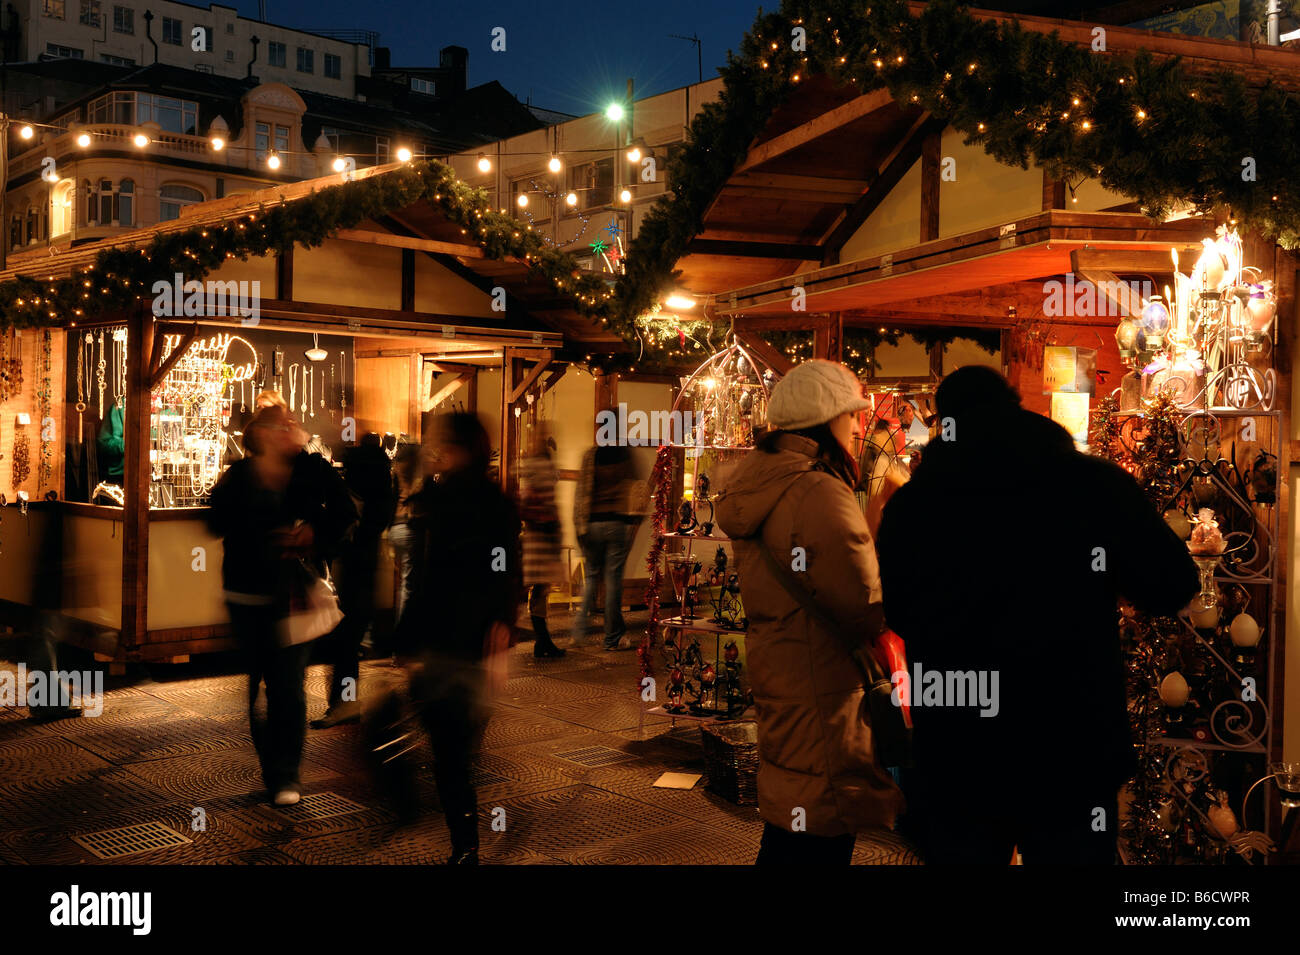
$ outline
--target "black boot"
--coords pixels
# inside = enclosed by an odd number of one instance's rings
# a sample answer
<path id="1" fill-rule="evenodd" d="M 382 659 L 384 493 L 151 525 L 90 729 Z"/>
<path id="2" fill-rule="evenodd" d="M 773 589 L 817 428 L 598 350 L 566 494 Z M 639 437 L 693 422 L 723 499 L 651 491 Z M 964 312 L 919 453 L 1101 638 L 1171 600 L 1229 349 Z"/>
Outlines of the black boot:
<path id="1" fill-rule="evenodd" d="M 534 615 L 531 619 L 535 635 L 534 658 L 556 658 L 563 657 L 567 651 L 556 646 L 551 639 L 545 618 Z"/>
<path id="2" fill-rule="evenodd" d="M 479 865 L 478 852 L 477 817 L 475 812 L 459 814 L 448 814 L 447 821 L 452 843 L 452 853 L 447 861 L 448 865 Z"/>

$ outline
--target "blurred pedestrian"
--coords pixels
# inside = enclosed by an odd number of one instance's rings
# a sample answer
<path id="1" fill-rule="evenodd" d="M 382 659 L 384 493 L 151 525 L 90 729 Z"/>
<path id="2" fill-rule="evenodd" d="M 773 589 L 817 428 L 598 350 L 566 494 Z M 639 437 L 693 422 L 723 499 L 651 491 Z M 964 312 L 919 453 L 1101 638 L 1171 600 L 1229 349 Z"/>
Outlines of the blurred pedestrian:
<path id="1" fill-rule="evenodd" d="M 343 479 L 361 516 L 350 538 L 341 544 L 336 562 L 338 594 L 344 618 L 328 637 L 325 648 L 331 665 L 331 671 L 326 714 L 310 724 L 317 729 L 359 722 L 361 711 L 359 696 L 359 660 L 362 641 L 373 622 L 381 537 L 393 513 L 393 481 L 390 459 L 381 446 L 380 436 L 373 432 L 364 436 L 360 445 L 347 450 L 343 458 Z"/>
<path id="2" fill-rule="evenodd" d="M 491 691 L 501 686 L 521 589 L 520 524 L 516 506 L 489 477 L 491 446 L 486 430 L 475 414 L 456 413 L 434 417 L 425 435 L 438 479 L 410 498 L 411 526 L 417 537 L 414 585 L 396 634 L 397 652 L 409 662 L 412 698 L 418 706 L 433 749 L 435 779 L 452 842 L 451 864 L 478 864 L 477 795 L 470 775 L 490 713 Z"/>
<path id="3" fill-rule="evenodd" d="M 801 363 L 775 385 L 768 408 L 772 429 L 732 472 L 716 504 L 718 526 L 733 540 L 748 626 L 746 634 L 748 668 L 757 714 L 759 755 L 758 796 L 764 826 L 757 864 L 849 865 L 858 831 L 891 827 L 903 801 L 893 778 L 877 761 L 871 726 L 863 717 L 865 686 L 855 653 L 868 652 L 883 628 L 881 593 L 872 538 L 854 494 L 859 472 L 853 451 L 861 411 L 870 405 L 852 371 L 836 363 L 815 359 Z"/>
<path id="4" fill-rule="evenodd" d="M 630 649 L 634 644 L 626 635 L 626 626 L 622 612 L 623 578 L 628 553 L 644 510 L 637 505 L 638 494 L 644 490 L 637 478 L 630 450 L 626 445 L 594 446 L 584 454 L 574 506 L 575 532 L 584 557 L 584 591 L 581 605 L 573 625 L 574 646 L 585 645 L 588 622 L 595 606 L 598 587 L 604 580 L 604 649 L 609 651 Z"/>
<path id="5" fill-rule="evenodd" d="M 527 589 L 528 609 L 535 637 L 534 658 L 558 658 L 565 656 L 565 651 L 554 644 L 548 626 L 549 593 L 565 576 L 560 557 L 561 542 L 559 513 L 555 503 L 556 469 L 552 458 L 555 442 L 543 425 L 535 430 L 530 453 L 523 458 L 520 474 L 520 511 L 524 521 L 523 544 L 523 565 L 524 585 Z"/>
<path id="6" fill-rule="evenodd" d="M 319 575 L 355 523 L 358 515 L 342 479 L 322 457 L 304 451 L 308 435 L 286 410 L 274 404 L 257 412 L 245 430 L 244 442 L 251 456 L 232 464 L 213 489 L 207 519 L 211 531 L 224 539 L 223 584 L 233 632 L 247 663 L 250 732 L 261 763 L 264 781 L 276 805 L 292 805 L 300 800 L 299 768 L 306 726 L 305 671 L 310 643 L 290 643 L 284 622 L 306 568 Z M 266 687 L 266 719 L 258 715 L 257 703 L 263 681 Z"/>
<path id="7" fill-rule="evenodd" d="M 416 539 L 410 524 L 411 514 L 410 499 L 422 486 L 425 478 L 421 445 L 413 443 L 404 443 L 397 447 L 393 465 L 393 490 L 394 508 L 392 521 L 388 530 L 388 541 L 393 550 L 398 582 L 394 621 L 399 621 L 410 598 Z"/>

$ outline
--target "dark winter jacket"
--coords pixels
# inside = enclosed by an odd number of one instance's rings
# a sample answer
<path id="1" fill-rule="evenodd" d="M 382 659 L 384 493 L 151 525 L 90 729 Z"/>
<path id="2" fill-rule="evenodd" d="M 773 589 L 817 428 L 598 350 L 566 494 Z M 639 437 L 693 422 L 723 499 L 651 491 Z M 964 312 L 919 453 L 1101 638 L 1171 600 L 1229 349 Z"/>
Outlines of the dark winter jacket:
<path id="1" fill-rule="evenodd" d="M 412 594 L 395 634 L 395 649 L 404 656 L 430 652 L 438 656 L 473 662 L 482 660 L 484 638 L 495 621 L 514 626 L 521 589 L 520 519 L 515 503 L 490 479 L 465 473 L 448 473 L 409 498 L 412 517 L 409 523 L 415 538 Z"/>
<path id="2" fill-rule="evenodd" d="M 300 518 L 313 528 L 312 559 L 320 564 L 333 558 L 358 521 L 357 511 L 342 479 L 324 457 L 303 451 L 294 459 L 290 481 L 283 494 L 263 487 L 254 476 L 252 459 L 237 461 L 226 471 L 212 492 L 207 519 L 210 530 L 224 539 L 223 586 L 226 591 L 253 596 L 283 596 L 279 591 L 284 581 L 281 554 L 271 539 L 274 532 L 291 528 Z"/>
<path id="3" fill-rule="evenodd" d="M 1198 590 L 1198 575 L 1184 543 L 1171 531 L 1128 474 L 1114 464 L 1076 452 L 1068 432 L 1045 417 L 1018 409 L 988 416 L 972 413 L 956 418 L 954 440 L 932 440 L 911 480 L 885 506 L 877 543 L 888 625 L 905 639 L 911 670 L 998 672 L 997 714 L 981 717 L 981 707 L 924 706 L 923 686 L 911 685 L 917 768 L 950 777 L 955 795 L 964 786 L 1003 787 L 1049 801 L 1086 783 L 1112 790 L 1132 775 L 1134 760 L 1126 713 L 1125 673 L 1117 627 L 1116 597 L 1123 596 L 1147 613 L 1172 614 L 1184 606 Z"/>

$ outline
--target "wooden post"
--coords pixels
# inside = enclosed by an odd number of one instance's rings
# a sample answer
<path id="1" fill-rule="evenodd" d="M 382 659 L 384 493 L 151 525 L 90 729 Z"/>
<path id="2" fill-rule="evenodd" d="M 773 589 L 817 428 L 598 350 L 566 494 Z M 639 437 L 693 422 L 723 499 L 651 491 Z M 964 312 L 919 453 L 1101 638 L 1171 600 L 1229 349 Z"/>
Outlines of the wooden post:
<path id="1" fill-rule="evenodd" d="M 123 490 L 124 496 L 122 583 L 122 622 L 118 653 L 119 657 L 140 647 L 147 640 L 148 598 L 149 498 L 152 474 L 149 459 L 150 417 L 151 411 L 150 360 L 155 332 L 153 316 L 143 303 L 131 315 L 128 326 L 128 340 L 130 351 L 125 417 Z"/>
<path id="2" fill-rule="evenodd" d="M 814 332 L 814 357 L 838 362 L 842 361 L 843 349 L 843 325 L 842 312 L 836 311 L 819 320 Z"/>
<path id="3" fill-rule="evenodd" d="M 513 464 L 518 454 L 518 444 L 516 422 L 514 412 L 515 402 L 511 400 L 512 391 L 520 384 L 523 377 L 523 359 L 516 356 L 517 349 L 503 348 L 501 407 L 501 435 L 499 472 L 502 488 L 512 493 L 517 483 L 517 476 L 514 472 Z"/>
<path id="4" fill-rule="evenodd" d="M 926 135 L 922 143 L 921 160 L 921 194 L 920 239 L 922 243 L 939 238 L 940 220 L 941 157 L 941 131 L 935 131 Z"/>
<path id="5" fill-rule="evenodd" d="M 415 311 L 415 249 L 403 248 L 401 252 L 401 277 L 400 310 L 405 311 Z"/>
<path id="6" fill-rule="evenodd" d="M 617 407 L 618 401 L 618 385 L 619 377 L 617 373 L 608 374 L 595 376 L 595 388 L 593 418 L 593 436 L 595 431 L 595 415 L 603 410 Z"/>
<path id="7" fill-rule="evenodd" d="M 1063 180 L 1051 178 L 1044 169 L 1043 173 L 1042 210 L 1065 209 L 1065 184 Z"/>
<path id="8" fill-rule="evenodd" d="M 281 301 L 293 301 L 293 246 L 275 257 L 276 274 L 276 298 Z"/>

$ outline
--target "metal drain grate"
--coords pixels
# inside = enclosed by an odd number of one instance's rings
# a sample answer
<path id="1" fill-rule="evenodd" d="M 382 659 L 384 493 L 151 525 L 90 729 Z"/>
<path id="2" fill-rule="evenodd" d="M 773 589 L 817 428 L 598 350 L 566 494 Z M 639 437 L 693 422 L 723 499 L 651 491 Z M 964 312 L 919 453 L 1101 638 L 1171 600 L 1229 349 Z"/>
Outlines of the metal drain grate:
<path id="1" fill-rule="evenodd" d="M 192 843 L 192 840 L 158 822 L 148 822 L 127 827 L 90 833 L 71 837 L 75 841 L 100 859 L 115 859 L 123 856 L 166 848 L 172 848 Z"/>
<path id="2" fill-rule="evenodd" d="M 636 757 L 619 750 L 603 746 L 592 746 L 576 750 L 555 754 L 556 757 L 580 764 L 587 767 L 596 768 L 607 766 L 636 759 Z"/>
<path id="3" fill-rule="evenodd" d="M 294 822 L 307 822 L 362 811 L 366 807 L 331 792 L 303 795 L 297 804 L 285 807 L 274 807 L 274 811 Z"/>

